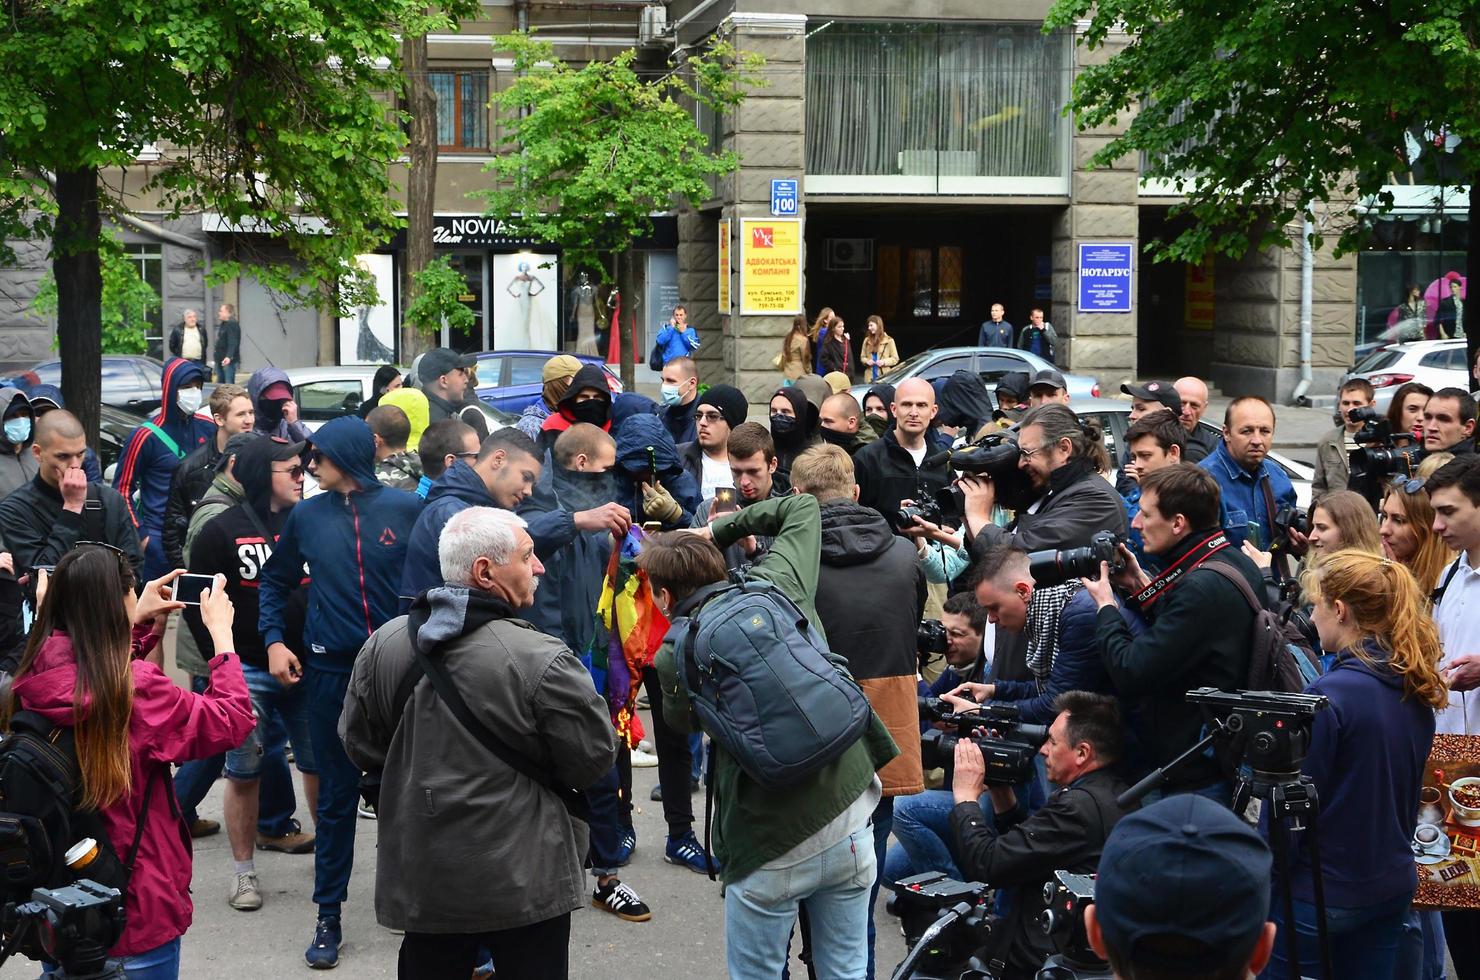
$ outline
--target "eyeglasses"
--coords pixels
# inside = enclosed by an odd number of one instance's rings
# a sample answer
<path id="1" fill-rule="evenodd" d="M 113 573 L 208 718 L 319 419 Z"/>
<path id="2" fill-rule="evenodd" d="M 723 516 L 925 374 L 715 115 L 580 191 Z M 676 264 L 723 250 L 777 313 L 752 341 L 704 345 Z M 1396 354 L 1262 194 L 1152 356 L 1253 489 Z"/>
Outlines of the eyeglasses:
<path id="1" fill-rule="evenodd" d="M 291 479 L 296 480 L 300 479 L 304 476 L 305 470 L 303 466 L 294 464 L 291 468 L 284 470 L 280 470 L 274 469 L 273 472 L 277 474 L 285 474 L 289 475 Z"/>
<path id="2" fill-rule="evenodd" d="M 1426 482 L 1426 478 L 1406 478 L 1401 474 L 1396 474 L 1389 481 L 1389 486 L 1395 489 L 1399 489 L 1406 494 L 1413 495 L 1423 490 Z"/>
<path id="3" fill-rule="evenodd" d="M 323 460 L 325 458 L 321 452 L 317 450 L 311 450 L 308 456 L 308 466 L 318 466 Z"/>
<path id="4" fill-rule="evenodd" d="M 1026 449 L 1019 445 L 1019 453 L 1020 457 L 1025 460 L 1030 459 L 1035 455 L 1043 451 L 1048 446 L 1045 444 L 1032 449 Z"/>
<path id="5" fill-rule="evenodd" d="M 721 413 L 710 411 L 695 412 L 695 419 L 699 422 L 713 423 L 723 421 L 724 417 Z"/>
<path id="6" fill-rule="evenodd" d="M 447 454 L 451 458 L 475 458 L 479 455 L 479 451 L 468 451 L 464 452 L 453 453 Z"/>

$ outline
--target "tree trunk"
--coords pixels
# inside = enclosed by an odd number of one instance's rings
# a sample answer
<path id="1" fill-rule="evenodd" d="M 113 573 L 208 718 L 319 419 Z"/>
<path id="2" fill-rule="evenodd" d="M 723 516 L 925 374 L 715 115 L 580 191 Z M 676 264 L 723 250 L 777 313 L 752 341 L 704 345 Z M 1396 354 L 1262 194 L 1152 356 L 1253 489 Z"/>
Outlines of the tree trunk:
<path id="1" fill-rule="evenodd" d="M 58 209 L 52 248 L 53 273 L 57 289 L 58 350 L 62 366 L 61 389 L 69 410 L 82 422 L 89 446 L 98 448 L 101 383 L 101 265 L 99 252 L 100 220 L 97 168 L 56 171 L 55 197 Z"/>
<path id="2" fill-rule="evenodd" d="M 635 369 L 633 347 L 636 330 L 638 305 L 636 295 L 633 254 L 630 248 L 620 253 L 617 260 L 620 303 L 620 313 L 618 319 L 619 337 L 620 374 L 625 390 L 635 391 Z"/>
<path id="3" fill-rule="evenodd" d="M 427 37 L 422 35 L 403 39 L 403 64 L 406 77 L 406 106 L 409 116 L 407 203 L 408 218 L 402 286 L 403 310 L 415 297 L 415 277 L 432 261 L 437 151 L 437 99 L 427 77 Z M 401 361 L 406 364 L 430 346 L 425 335 L 411 325 L 403 324 L 401 331 Z"/>
<path id="4" fill-rule="evenodd" d="M 1473 371 L 1477 354 L 1480 349 L 1480 300 L 1475 292 L 1480 281 L 1480 231 L 1480 170 L 1469 176 L 1469 202 L 1468 206 L 1469 238 L 1465 268 L 1465 295 L 1464 324 L 1467 348 L 1467 363 Z M 1466 386 L 1472 390 L 1480 386 L 1480 382 L 1471 375 Z"/>

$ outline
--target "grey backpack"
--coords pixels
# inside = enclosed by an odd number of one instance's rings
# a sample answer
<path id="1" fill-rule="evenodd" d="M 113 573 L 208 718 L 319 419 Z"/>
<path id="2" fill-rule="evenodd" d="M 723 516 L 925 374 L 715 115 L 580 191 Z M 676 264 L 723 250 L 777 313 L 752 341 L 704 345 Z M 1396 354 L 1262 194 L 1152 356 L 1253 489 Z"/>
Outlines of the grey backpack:
<path id="1" fill-rule="evenodd" d="M 698 595 L 688 616 L 675 619 L 669 631 L 683 686 L 704 730 L 735 759 L 745 773 L 765 788 L 776 789 L 793 784 L 835 760 L 861 737 L 870 721 L 871 707 L 862 691 L 792 599 L 767 582 L 754 581 L 709 586 Z"/>

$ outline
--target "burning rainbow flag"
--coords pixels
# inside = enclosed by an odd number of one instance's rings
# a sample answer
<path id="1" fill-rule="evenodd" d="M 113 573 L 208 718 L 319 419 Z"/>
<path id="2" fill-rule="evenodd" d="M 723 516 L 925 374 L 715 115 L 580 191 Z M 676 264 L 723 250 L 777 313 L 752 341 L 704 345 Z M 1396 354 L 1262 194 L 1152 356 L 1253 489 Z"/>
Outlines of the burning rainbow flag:
<path id="1" fill-rule="evenodd" d="M 596 612 L 597 628 L 591 651 L 593 673 L 611 708 L 615 730 L 630 748 L 635 748 L 643 736 L 643 728 L 635 710 L 636 698 L 642 683 L 643 669 L 653 664 L 655 654 L 670 624 L 655 603 L 647 577 L 636 565 L 636 558 L 644 536 L 641 530 L 633 527 L 619 549 L 614 549 L 607 568 L 605 582 Z"/>

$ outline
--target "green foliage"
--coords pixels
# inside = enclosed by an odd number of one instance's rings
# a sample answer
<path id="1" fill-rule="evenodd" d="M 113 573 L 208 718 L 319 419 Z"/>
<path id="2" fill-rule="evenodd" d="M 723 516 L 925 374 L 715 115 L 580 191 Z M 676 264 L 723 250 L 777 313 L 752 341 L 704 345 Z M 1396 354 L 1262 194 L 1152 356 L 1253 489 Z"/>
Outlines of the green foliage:
<path id="1" fill-rule="evenodd" d="M 495 48 L 515 61 L 515 81 L 493 99 L 502 114 L 503 133 L 498 157 L 487 167 L 500 181 L 494 189 L 483 192 L 487 213 L 508 222 L 514 233 L 562 244 L 565 260 L 608 276 L 602 254 L 624 251 L 634 239 L 651 230 L 651 214 L 668 210 L 678 199 L 696 207 L 710 197 L 709 178 L 733 172 L 739 161 L 733 152 L 716 152 L 695 122 L 692 105 L 698 103 L 719 114 L 739 105 L 749 89 L 760 85 L 761 57 L 718 42 L 656 81 L 641 77 L 635 69 L 636 53 L 631 51 L 575 69 L 556 58 L 551 45 L 524 33 L 497 38 Z"/>
<path id="2" fill-rule="evenodd" d="M 1210 250 L 1237 256 L 1250 246 L 1290 245 L 1285 228 L 1318 203 L 1332 202 L 1343 219 L 1317 233 L 1335 234 L 1340 251 L 1357 247 L 1362 230 L 1352 203 L 1378 195 L 1395 171 L 1408 170 L 1403 153 L 1405 131 L 1431 129 L 1458 134 L 1462 141 L 1450 164 L 1461 175 L 1480 170 L 1480 0 L 1366 2 L 1362 0 L 1250 0 L 1234 9 L 1217 0 L 1056 0 L 1044 29 L 1072 29 L 1076 21 L 1088 21 L 1084 42 L 1091 48 L 1120 43 L 1124 31 L 1128 44 L 1082 72 L 1076 80 L 1070 107 L 1081 129 L 1116 124 L 1129 116 L 1128 128 L 1094 155 L 1095 166 L 1144 151 L 1153 162 L 1142 175 L 1172 182 L 1184 194 L 1191 227 L 1158 251 L 1160 256 L 1196 262 Z"/>
<path id="3" fill-rule="evenodd" d="M 161 298 L 141 276 L 137 264 L 127 257 L 118 238 L 105 232 L 100 242 L 102 285 L 101 316 L 102 320 L 101 349 L 103 354 L 144 354 L 147 349 L 148 315 L 161 306 Z M 43 278 L 31 307 L 38 313 L 49 318 L 57 313 L 57 289 L 54 277 L 48 272 Z"/>
<path id="4" fill-rule="evenodd" d="M 424 334 L 431 336 L 439 332 L 444 321 L 454 330 L 470 330 L 476 321 L 471 309 L 458 298 L 467 291 L 467 284 L 462 274 L 452 268 L 449 256 L 443 255 L 433 260 L 414 279 L 414 300 L 405 308 L 402 322 L 412 325 Z"/>
<path id="5" fill-rule="evenodd" d="M 118 179 L 98 181 L 103 213 L 160 201 L 170 218 L 192 209 L 220 213 L 227 221 L 282 237 L 302 266 L 290 269 L 279 256 L 251 252 L 249 237 L 240 238 L 238 261 L 220 263 L 212 272 L 217 282 L 248 268 L 268 286 L 309 302 L 332 304 L 339 272 L 354 254 L 371 250 L 396 228 L 387 167 L 401 154 L 405 138 L 385 96 L 399 87 L 400 34 L 457 29 L 457 18 L 479 13 L 477 0 L 448 0 L 432 10 L 421 0 L 167 0 L 24 0 L 8 4 L 0 35 L 0 239 L 50 235 L 54 210 L 51 190 L 39 175 L 51 172 L 130 166 L 146 144 L 164 148 L 164 159 L 150 169 L 148 184 L 123 195 Z M 321 219 L 329 234 L 301 222 L 301 214 Z"/>

